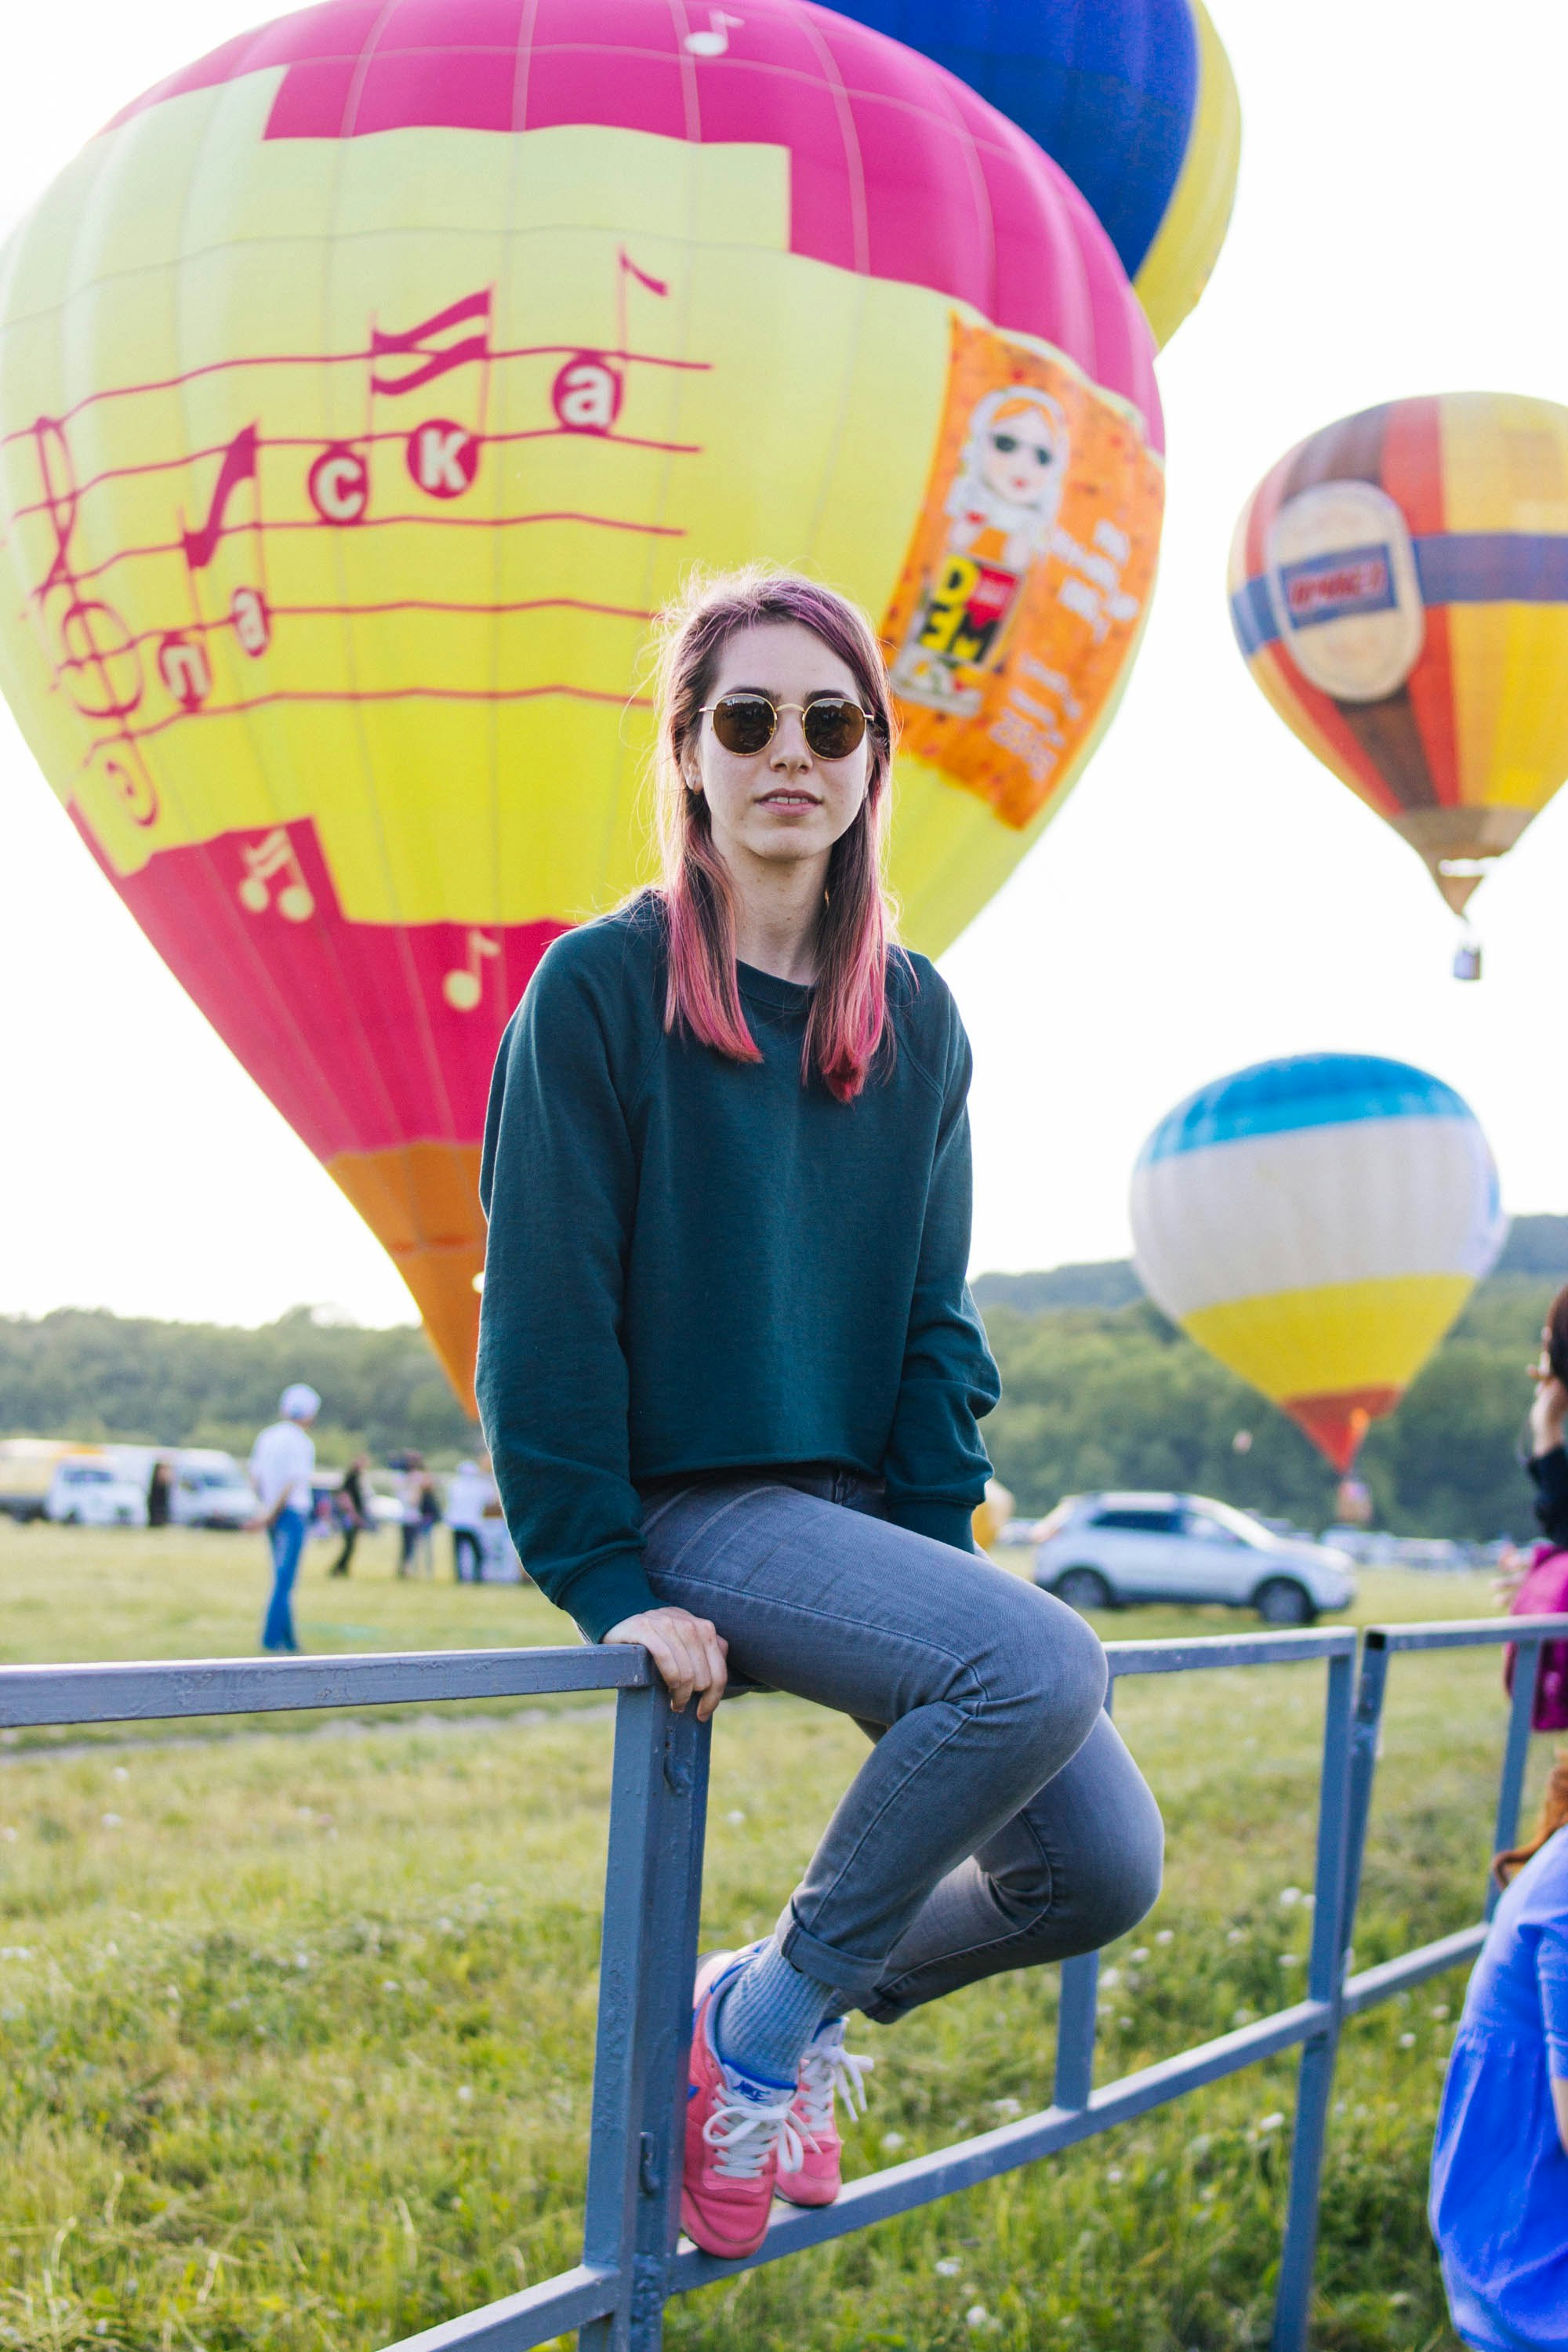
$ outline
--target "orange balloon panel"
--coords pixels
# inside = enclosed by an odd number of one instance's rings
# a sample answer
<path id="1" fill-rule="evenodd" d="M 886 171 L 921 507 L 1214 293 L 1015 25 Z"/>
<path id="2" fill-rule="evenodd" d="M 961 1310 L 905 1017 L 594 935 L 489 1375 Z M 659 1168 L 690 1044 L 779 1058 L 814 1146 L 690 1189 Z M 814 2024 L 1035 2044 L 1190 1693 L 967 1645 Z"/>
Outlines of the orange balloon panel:
<path id="1" fill-rule="evenodd" d="M 1072 784 L 1124 678 L 1152 583 L 1162 488 L 1149 333 L 1119 263 L 1082 198 L 1024 136 L 934 65 L 801 0 L 766 0 L 696 29 L 655 0 L 334 0 L 234 41 L 139 100 L 63 173 L 0 257 L 0 678 L 40 761 L 106 874 L 207 1015 L 395 1255 L 458 1390 L 468 1396 L 484 1236 L 473 1177 L 500 1031 L 549 940 L 646 879 L 648 623 L 691 567 L 772 558 L 842 584 L 882 621 L 910 731 L 898 771 L 894 873 L 914 944 L 944 947 L 1002 880 Z"/>

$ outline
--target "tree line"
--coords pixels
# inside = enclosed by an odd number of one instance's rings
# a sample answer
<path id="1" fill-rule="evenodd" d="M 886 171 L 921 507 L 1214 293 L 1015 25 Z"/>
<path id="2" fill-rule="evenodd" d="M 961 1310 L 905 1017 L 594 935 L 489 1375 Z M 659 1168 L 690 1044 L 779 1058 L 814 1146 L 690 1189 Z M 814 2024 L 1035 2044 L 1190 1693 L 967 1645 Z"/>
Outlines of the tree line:
<path id="1" fill-rule="evenodd" d="M 1186 1489 L 1320 1528 L 1331 1518 L 1335 1476 L 1294 1425 L 1183 1336 L 1142 1294 L 1131 1267 L 1121 1261 L 1026 1275 L 982 1276 L 974 1286 L 1004 1379 L 1004 1400 L 984 1429 L 998 1473 L 1027 1516 L 1045 1513 L 1063 1494 L 1116 1486 Z M 258 1329 L 182 1324 L 71 1308 L 36 1318 L 0 1318 L 0 1433 L 215 1445 L 244 1454 L 289 1380 L 309 1380 L 325 1400 L 317 1440 L 323 1462 L 414 1445 L 434 1460 L 454 1459 L 479 1441 L 416 1327 L 371 1329 L 331 1321 L 302 1307 Z M 1519 1219 L 1503 1257 L 1392 1419 L 1373 1426 L 1358 1466 L 1372 1490 L 1377 1523 L 1398 1532 L 1478 1539 L 1531 1531 L 1529 1488 L 1517 1458 L 1531 1388 L 1526 1373 L 1548 1300 L 1568 1270 L 1568 1218 Z"/>

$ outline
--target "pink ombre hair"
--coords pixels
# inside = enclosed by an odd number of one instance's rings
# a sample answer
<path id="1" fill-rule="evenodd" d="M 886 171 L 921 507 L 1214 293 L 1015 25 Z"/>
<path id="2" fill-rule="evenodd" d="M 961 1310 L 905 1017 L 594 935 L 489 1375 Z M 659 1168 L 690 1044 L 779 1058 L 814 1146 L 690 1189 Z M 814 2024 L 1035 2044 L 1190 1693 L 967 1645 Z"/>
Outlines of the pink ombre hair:
<path id="1" fill-rule="evenodd" d="M 894 720 L 879 643 L 868 617 L 845 597 L 800 575 L 757 567 L 694 582 L 662 618 L 664 641 L 658 679 L 659 834 L 668 944 L 665 1029 L 684 1032 L 731 1059 L 753 1064 L 762 1058 L 742 1008 L 736 968 L 732 884 L 712 836 L 707 797 L 687 787 L 687 771 L 721 649 L 735 632 L 758 623 L 788 622 L 806 627 L 852 671 L 865 708 L 872 713 L 867 793 L 855 819 L 832 849 L 817 942 L 818 974 L 803 1046 L 803 1084 L 815 1070 L 836 1098 L 847 1103 L 862 1090 L 888 1029 L 885 968 L 895 919 L 882 877 Z"/>

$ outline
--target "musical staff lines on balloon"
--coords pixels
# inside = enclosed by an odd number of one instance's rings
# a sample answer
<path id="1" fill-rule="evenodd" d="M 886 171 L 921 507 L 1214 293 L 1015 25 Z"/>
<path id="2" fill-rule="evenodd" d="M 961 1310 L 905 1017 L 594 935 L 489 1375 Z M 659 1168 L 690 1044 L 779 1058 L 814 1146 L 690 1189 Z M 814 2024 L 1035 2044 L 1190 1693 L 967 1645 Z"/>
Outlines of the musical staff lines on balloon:
<path id="1" fill-rule="evenodd" d="M 159 789 L 137 750 L 184 723 L 313 704 L 522 703 L 553 697 L 637 709 L 634 640 L 561 636 L 571 614 L 647 628 L 647 559 L 630 552 L 686 537 L 669 513 L 670 468 L 701 457 L 701 441 L 680 435 L 679 383 L 710 373 L 711 362 L 656 349 L 672 312 L 670 284 L 622 243 L 605 252 L 602 344 L 508 343 L 496 337 L 496 289 L 481 285 L 398 314 L 373 311 L 353 351 L 256 354 L 195 364 L 178 375 L 102 388 L 0 443 L 24 445 L 5 525 L 54 689 L 85 732 L 79 765 L 138 826 L 157 822 Z M 85 421 L 96 406 L 148 399 L 143 451 L 119 449 Z M 204 435 L 185 454 L 157 446 L 171 414 L 166 396 L 204 382 Z M 321 398 L 322 370 L 357 373 L 360 401 Z M 384 555 L 350 557 L 359 533 L 395 535 Z M 488 624 L 508 635 L 484 654 L 463 625 Z M 227 437 L 213 436 L 214 399 L 239 409 Z M 366 646 L 342 633 L 373 625 L 399 634 Z M 517 534 L 541 539 L 539 555 L 505 552 Z M 78 445 L 117 461 L 78 469 Z M 507 593 L 540 582 L 562 593 Z M 419 593 L 424 577 L 456 593 Z"/>
<path id="2" fill-rule="evenodd" d="M 210 376 L 250 370 L 291 369 L 311 371 L 345 366 L 363 367 L 378 356 L 368 345 L 342 352 L 256 353 L 205 362 L 172 375 L 100 389 L 65 407 L 53 422 L 66 426 L 92 407 L 123 399 L 180 391 Z M 714 362 L 625 348 L 605 354 L 627 364 L 700 375 L 710 372 Z M 495 362 L 569 357 L 580 346 L 558 342 L 498 347 L 489 354 Z M 33 426 L 16 427 L 0 436 L 0 447 L 32 437 Z M 176 467 L 187 461 L 174 457 L 166 462 Z"/>

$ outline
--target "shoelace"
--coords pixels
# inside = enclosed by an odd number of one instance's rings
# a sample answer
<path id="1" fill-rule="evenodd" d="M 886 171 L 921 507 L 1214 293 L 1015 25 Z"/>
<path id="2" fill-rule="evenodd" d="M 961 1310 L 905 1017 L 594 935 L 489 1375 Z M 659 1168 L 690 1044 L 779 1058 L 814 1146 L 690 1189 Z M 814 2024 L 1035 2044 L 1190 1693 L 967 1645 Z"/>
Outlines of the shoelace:
<path id="1" fill-rule="evenodd" d="M 810 2046 L 801 2067 L 796 2096 L 800 2111 L 798 2119 L 807 2139 L 832 2125 L 834 2092 L 841 2090 L 850 2114 L 864 2115 L 868 2105 L 863 2077 L 875 2066 L 875 2057 L 847 2052 L 839 2041 Z"/>
<path id="2" fill-rule="evenodd" d="M 761 2175 L 776 2146 L 784 2169 L 798 2170 L 803 2160 L 804 2147 L 791 2112 L 795 2094 L 792 2091 L 777 2103 L 764 2105 L 737 2096 L 721 2099 L 703 2123 L 701 2137 L 715 2151 L 713 2170 L 727 2179 L 754 2180 Z"/>

